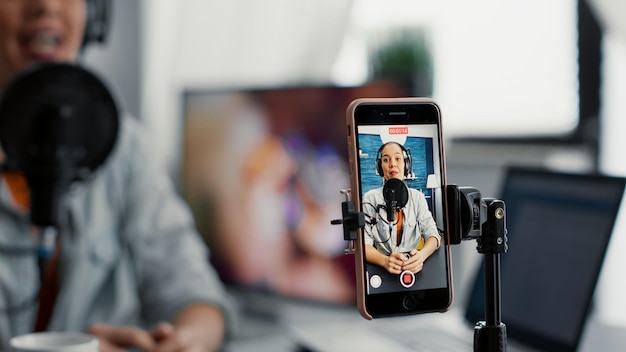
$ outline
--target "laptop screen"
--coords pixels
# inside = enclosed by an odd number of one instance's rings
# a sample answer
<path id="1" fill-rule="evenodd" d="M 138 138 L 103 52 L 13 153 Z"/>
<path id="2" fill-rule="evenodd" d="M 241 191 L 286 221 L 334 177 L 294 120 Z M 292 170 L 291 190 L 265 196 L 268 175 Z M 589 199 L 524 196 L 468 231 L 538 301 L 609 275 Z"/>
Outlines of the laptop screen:
<path id="1" fill-rule="evenodd" d="M 501 303 L 502 321 L 507 327 L 507 336 L 537 349 L 555 351 L 575 351 L 578 346 L 612 230 L 624 191 L 625 179 L 616 177 L 560 173 L 514 167 L 508 170 L 500 198 L 506 203 L 509 251 L 501 256 Z M 480 267 L 471 293 L 465 317 L 472 323 L 484 319 L 484 266 Z"/>

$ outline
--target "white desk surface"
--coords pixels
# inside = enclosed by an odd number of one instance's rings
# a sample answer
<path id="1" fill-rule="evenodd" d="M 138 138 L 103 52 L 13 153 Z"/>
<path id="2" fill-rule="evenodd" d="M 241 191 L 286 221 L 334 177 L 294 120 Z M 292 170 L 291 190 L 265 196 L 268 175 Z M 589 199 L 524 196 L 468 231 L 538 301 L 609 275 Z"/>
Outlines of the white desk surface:
<path id="1" fill-rule="evenodd" d="M 381 339 L 369 332 L 384 324 L 398 324 L 415 326 L 415 333 L 419 334 L 419 326 L 444 326 L 448 329 L 457 329 L 463 331 L 460 335 L 467 339 L 471 346 L 473 336 L 471 327 L 462 323 L 460 309 L 454 308 L 448 312 L 369 321 L 362 318 L 355 307 L 329 305 L 297 301 L 272 297 L 244 296 L 235 295 L 245 305 L 253 305 L 242 316 L 239 330 L 235 338 L 227 344 L 225 351 L 232 352 L 314 350 L 334 352 L 348 350 L 355 351 L 386 350 L 402 351 L 409 349 L 385 338 Z M 579 352 L 594 352 L 598 351 L 609 352 L 626 351 L 626 327 L 611 326 L 595 321 L 591 318 L 587 325 L 581 340 Z"/>

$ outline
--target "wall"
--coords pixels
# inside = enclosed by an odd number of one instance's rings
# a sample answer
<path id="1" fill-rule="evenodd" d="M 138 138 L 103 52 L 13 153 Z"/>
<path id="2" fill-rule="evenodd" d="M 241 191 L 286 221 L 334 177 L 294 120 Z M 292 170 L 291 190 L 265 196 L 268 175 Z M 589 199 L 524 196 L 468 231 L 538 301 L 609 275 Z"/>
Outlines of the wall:
<path id="1" fill-rule="evenodd" d="M 127 111 L 136 116 L 140 116 L 141 86 L 141 72 L 140 68 L 141 54 L 140 39 L 141 35 L 140 26 L 140 0 L 111 0 L 112 5 L 111 24 L 106 43 L 98 45 L 92 45 L 85 50 L 82 60 L 105 79 L 112 90 L 116 92 L 120 102 Z"/>

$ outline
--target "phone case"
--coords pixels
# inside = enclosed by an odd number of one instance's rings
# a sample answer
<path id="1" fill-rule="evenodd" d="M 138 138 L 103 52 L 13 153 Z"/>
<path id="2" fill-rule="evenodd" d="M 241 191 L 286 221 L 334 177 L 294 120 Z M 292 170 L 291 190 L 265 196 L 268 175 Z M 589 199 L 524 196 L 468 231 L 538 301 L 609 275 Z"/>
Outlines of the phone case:
<path id="1" fill-rule="evenodd" d="M 350 103 L 346 111 L 347 133 L 351 190 L 350 194 L 353 201 L 358 212 L 362 212 L 361 195 L 358 166 L 359 151 L 357 148 L 357 130 L 355 126 L 355 112 L 358 107 L 363 104 L 374 104 L 378 105 L 399 104 L 434 104 L 439 110 L 439 120 L 441 115 L 439 107 L 433 99 L 427 98 L 359 98 Z M 354 247 L 355 251 L 355 259 L 357 290 L 357 307 L 361 315 L 367 319 L 372 319 L 378 317 L 386 316 L 386 314 L 376 316 L 371 313 L 367 305 L 366 290 L 367 284 L 364 272 L 366 265 L 365 256 L 363 251 L 364 247 L 364 238 L 363 229 L 357 230 L 357 239 Z M 440 249 L 444 248 L 447 253 L 448 287 L 449 302 L 441 309 L 436 311 L 444 312 L 448 310 L 451 306 L 453 301 L 452 270 L 449 248 L 449 238 L 445 237 L 446 245 L 441 245 Z M 443 140 L 441 132 L 441 120 L 437 123 L 439 127 L 438 131 L 441 148 L 441 161 L 442 177 L 441 181 L 442 189 L 445 189 L 445 165 L 443 144 Z M 398 315 L 397 312 L 392 312 L 388 315 Z M 411 312 L 403 312 L 406 314 L 411 314 Z M 447 237 L 448 232 L 444 233 Z"/>

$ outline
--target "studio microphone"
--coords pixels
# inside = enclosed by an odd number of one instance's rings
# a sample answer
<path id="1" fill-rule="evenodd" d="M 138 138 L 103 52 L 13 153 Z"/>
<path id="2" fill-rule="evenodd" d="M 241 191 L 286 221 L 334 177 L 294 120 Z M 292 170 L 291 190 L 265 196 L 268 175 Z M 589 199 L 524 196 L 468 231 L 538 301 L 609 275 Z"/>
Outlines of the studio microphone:
<path id="1" fill-rule="evenodd" d="M 386 205 L 387 221 L 391 224 L 395 222 L 395 211 L 396 204 L 395 197 L 395 193 L 393 190 L 387 193 L 386 201 Z"/>
<path id="2" fill-rule="evenodd" d="M 87 178 L 108 156 L 116 142 L 119 126 L 118 109 L 115 100 L 103 82 L 91 72 L 74 64 L 49 62 L 36 64 L 16 76 L 7 86 L 0 99 L 0 144 L 6 155 L 5 170 L 22 171 L 29 186 L 31 219 L 33 224 L 41 227 L 58 226 L 64 195 L 72 182 Z"/>
<path id="3" fill-rule="evenodd" d="M 393 178 L 386 181 L 383 190 L 383 197 L 385 201 L 385 205 L 387 216 L 387 220 L 391 226 L 395 221 L 395 212 L 400 209 L 401 209 L 407 204 L 408 200 L 408 189 L 406 185 L 403 181 L 398 179 Z"/>

